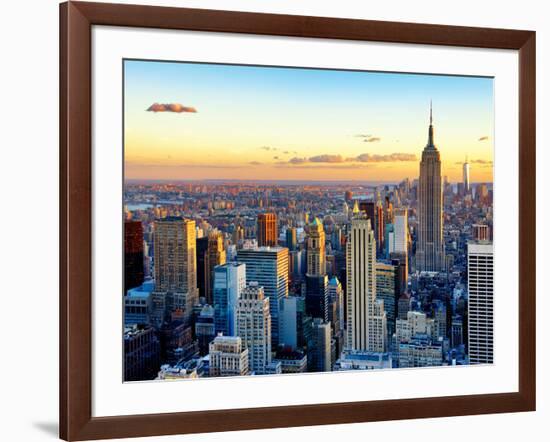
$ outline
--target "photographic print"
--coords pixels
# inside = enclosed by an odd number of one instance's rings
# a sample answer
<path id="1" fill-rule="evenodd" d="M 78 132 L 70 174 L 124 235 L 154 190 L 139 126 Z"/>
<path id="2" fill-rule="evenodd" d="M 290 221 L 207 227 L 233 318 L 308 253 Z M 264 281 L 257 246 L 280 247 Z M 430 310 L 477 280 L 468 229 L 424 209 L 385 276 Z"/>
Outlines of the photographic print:
<path id="1" fill-rule="evenodd" d="M 282 375 L 351 370 L 386 370 L 493 363 L 493 133 L 494 119 L 493 78 L 485 77 L 126 59 L 124 63 L 124 199 L 123 203 L 124 255 L 123 301 L 124 381 L 178 380 L 228 376 Z"/>

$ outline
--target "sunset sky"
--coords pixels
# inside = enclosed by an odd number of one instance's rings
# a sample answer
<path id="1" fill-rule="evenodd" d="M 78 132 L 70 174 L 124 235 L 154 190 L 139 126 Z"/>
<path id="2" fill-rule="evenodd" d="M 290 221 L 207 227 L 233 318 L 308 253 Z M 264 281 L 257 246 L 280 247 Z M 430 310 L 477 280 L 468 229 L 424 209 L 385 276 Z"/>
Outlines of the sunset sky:
<path id="1" fill-rule="evenodd" d="M 452 181 L 461 180 L 461 165 L 467 154 L 471 164 L 471 181 L 492 181 L 493 139 L 493 79 L 488 78 L 261 67 L 138 61 L 126 60 L 124 81 L 125 119 L 125 175 L 127 179 L 242 179 L 399 181 L 406 177 L 417 178 L 421 153 L 427 141 L 430 99 L 433 103 L 435 143 L 441 153 L 443 172 Z"/>

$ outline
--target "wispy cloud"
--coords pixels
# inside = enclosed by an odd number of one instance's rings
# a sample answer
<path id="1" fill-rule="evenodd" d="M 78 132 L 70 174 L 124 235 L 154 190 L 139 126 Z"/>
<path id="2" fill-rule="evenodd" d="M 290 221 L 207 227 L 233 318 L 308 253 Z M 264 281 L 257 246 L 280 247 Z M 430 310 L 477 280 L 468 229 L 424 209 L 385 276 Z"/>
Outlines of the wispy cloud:
<path id="1" fill-rule="evenodd" d="M 196 108 L 188 106 L 183 105 L 178 103 L 165 103 L 163 104 L 159 103 L 155 103 L 145 110 L 147 111 L 152 112 L 162 112 L 185 113 L 197 113 Z"/>
<path id="2" fill-rule="evenodd" d="M 325 155 L 320 155 L 314 156 L 309 158 L 309 162 L 318 163 L 341 163 L 345 161 L 341 155 L 337 155 L 323 154 Z"/>
<path id="3" fill-rule="evenodd" d="M 309 162 L 307 158 L 293 157 L 288 162 L 288 163 L 293 164 L 301 164 Z"/>
<path id="4" fill-rule="evenodd" d="M 347 158 L 346 161 L 369 162 L 371 163 L 376 162 L 396 162 L 417 161 L 417 158 L 415 154 L 401 153 L 394 153 L 382 155 L 378 154 L 373 154 L 366 153 L 356 156 L 358 157 Z"/>
<path id="5" fill-rule="evenodd" d="M 261 146 L 260 148 L 261 150 L 270 151 L 277 151 L 278 149 L 278 148 L 270 146 L 266 146 L 268 145 L 264 146 Z"/>
<path id="6" fill-rule="evenodd" d="M 251 161 L 247 164 L 255 166 L 261 165 L 264 163 L 257 161 Z"/>
<path id="7" fill-rule="evenodd" d="M 333 164 L 352 163 L 380 163 L 384 162 L 388 163 L 393 162 L 417 161 L 417 158 L 415 154 L 401 153 L 393 153 L 384 155 L 365 153 L 354 157 L 349 157 L 345 158 L 338 154 L 325 154 L 309 157 L 294 157 L 287 161 L 278 162 L 279 165 L 287 164 L 292 165 L 299 165 L 319 163 Z"/>
<path id="8" fill-rule="evenodd" d="M 489 166 L 493 164 L 493 161 L 489 160 L 481 159 L 471 159 L 467 161 L 471 164 L 476 164 Z M 457 165 L 461 165 L 465 163 L 459 161 L 454 163 Z"/>
<path id="9" fill-rule="evenodd" d="M 487 141 L 489 140 L 489 136 L 483 136 L 479 138 L 478 141 Z"/>

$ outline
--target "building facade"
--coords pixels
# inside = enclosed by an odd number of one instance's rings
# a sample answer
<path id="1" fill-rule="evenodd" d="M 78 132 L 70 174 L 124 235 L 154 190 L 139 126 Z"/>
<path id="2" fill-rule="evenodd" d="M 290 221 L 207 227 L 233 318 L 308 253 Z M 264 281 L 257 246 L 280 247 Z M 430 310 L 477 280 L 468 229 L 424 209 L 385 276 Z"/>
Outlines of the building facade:
<path id="1" fill-rule="evenodd" d="M 274 213 L 259 213 L 257 220 L 257 236 L 258 246 L 263 247 L 269 247 L 277 246 L 278 242 L 278 234 L 277 215 Z"/>
<path id="2" fill-rule="evenodd" d="M 133 288 L 138 287 L 144 282 L 144 257 L 143 234 L 143 227 L 141 221 L 125 221 L 124 226 L 124 293 Z"/>
<path id="3" fill-rule="evenodd" d="M 209 375 L 211 377 L 241 376 L 249 374 L 249 366 L 248 350 L 244 348 L 241 338 L 232 336 L 218 336 L 210 343 L 209 350 L 209 356 L 210 360 Z"/>
<path id="4" fill-rule="evenodd" d="M 265 297 L 263 287 L 259 286 L 257 282 L 253 282 L 244 288 L 240 297 L 237 301 L 235 314 L 236 318 L 236 333 L 242 340 L 244 347 L 248 350 L 249 360 L 249 370 L 257 374 L 266 374 L 269 364 L 271 364 L 271 318 L 269 308 L 269 299 Z"/>
<path id="5" fill-rule="evenodd" d="M 236 330 L 236 321 L 235 310 L 239 299 L 246 285 L 246 264 L 235 262 L 231 262 L 214 267 L 213 299 L 214 303 L 214 321 L 216 330 L 216 334 L 221 333 L 227 336 L 235 336 Z"/>
<path id="6" fill-rule="evenodd" d="M 308 371 L 313 372 L 324 372 L 332 370 L 331 339 L 331 330 L 330 323 L 325 322 L 320 318 L 314 318 L 312 327 L 311 340 L 308 346 Z"/>
<path id="7" fill-rule="evenodd" d="M 493 263 L 493 243 L 488 241 L 468 242 L 467 250 L 468 256 L 468 341 L 470 364 L 482 364 L 493 363 L 493 326 L 494 322 L 493 313 L 493 278 L 494 274 Z"/>
<path id="8" fill-rule="evenodd" d="M 346 306 L 347 311 L 346 318 L 346 348 L 350 350 L 385 351 L 386 330 L 386 318 L 382 303 L 376 301 L 376 245 L 370 219 L 359 217 L 352 220 L 349 236 L 346 246 L 346 295 L 347 299 Z"/>
<path id="9" fill-rule="evenodd" d="M 160 351 L 160 345 L 153 328 L 149 326 L 139 326 L 135 325 L 125 329 L 124 338 L 124 353 L 125 357 L 124 370 L 124 381 L 137 381 L 150 379 L 154 379 L 159 369 L 161 360 Z"/>
<path id="10" fill-rule="evenodd" d="M 312 276 L 326 275 L 326 241 L 325 234 L 322 222 L 316 217 L 311 224 L 308 225 L 307 230 L 307 275 Z"/>
<path id="11" fill-rule="evenodd" d="M 165 292 L 191 292 L 196 293 L 197 289 L 196 270 L 196 257 L 195 253 L 196 243 L 195 222 L 178 217 L 167 217 L 154 222 L 154 262 L 156 291 Z"/>
<path id="12" fill-rule="evenodd" d="M 247 283 L 256 282 L 264 289 L 265 296 L 269 298 L 272 328 L 271 332 L 272 340 L 272 347 L 276 348 L 279 343 L 279 327 L 281 304 L 281 299 L 288 296 L 288 271 L 289 261 L 287 248 L 279 247 L 258 247 L 254 248 L 237 250 L 237 261 L 246 265 L 246 279 Z"/>
<path id="13" fill-rule="evenodd" d="M 208 235 L 208 242 L 207 251 L 205 257 L 205 297 L 207 303 L 212 304 L 213 300 L 214 270 L 217 266 L 226 264 L 226 253 L 224 243 L 223 233 L 217 230 L 213 230 Z"/>

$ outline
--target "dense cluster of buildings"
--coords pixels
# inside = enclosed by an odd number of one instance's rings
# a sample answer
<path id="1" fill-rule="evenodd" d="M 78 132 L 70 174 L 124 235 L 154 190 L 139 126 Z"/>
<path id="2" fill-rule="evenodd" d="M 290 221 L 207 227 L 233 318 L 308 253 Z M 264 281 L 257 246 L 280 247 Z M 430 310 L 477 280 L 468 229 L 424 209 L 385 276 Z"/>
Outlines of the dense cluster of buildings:
<path id="1" fill-rule="evenodd" d="M 126 183 L 124 310 L 125 376 L 126 381 L 354 370 L 385 369 L 487 363 L 493 363 L 493 308 L 492 183 L 470 183 L 470 164 L 464 162 L 462 183 L 450 183 L 441 173 L 440 153 L 435 144 L 431 116 L 427 144 L 422 153 L 419 178 L 395 184 L 281 183 L 202 182 L 173 184 L 159 183 Z"/>

